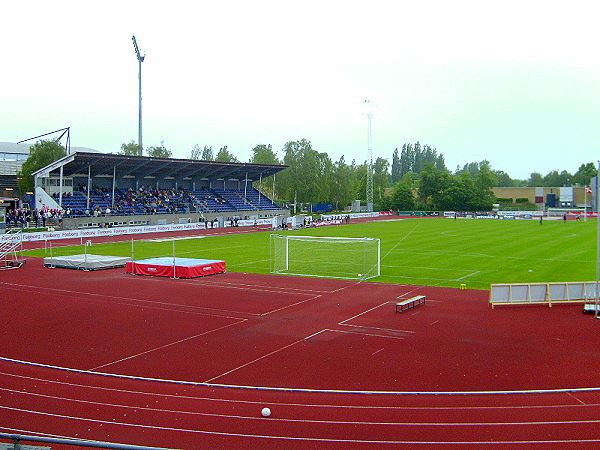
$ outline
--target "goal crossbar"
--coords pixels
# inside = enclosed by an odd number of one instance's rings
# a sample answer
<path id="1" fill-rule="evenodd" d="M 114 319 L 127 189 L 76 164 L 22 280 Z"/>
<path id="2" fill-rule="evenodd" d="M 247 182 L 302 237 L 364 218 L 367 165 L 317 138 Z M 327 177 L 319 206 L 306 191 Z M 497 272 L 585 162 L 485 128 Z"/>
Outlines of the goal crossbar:
<path id="1" fill-rule="evenodd" d="M 380 240 L 376 238 L 360 238 L 313 236 L 287 235 L 272 234 L 270 238 L 271 273 L 332 278 L 366 280 L 380 275 Z"/>

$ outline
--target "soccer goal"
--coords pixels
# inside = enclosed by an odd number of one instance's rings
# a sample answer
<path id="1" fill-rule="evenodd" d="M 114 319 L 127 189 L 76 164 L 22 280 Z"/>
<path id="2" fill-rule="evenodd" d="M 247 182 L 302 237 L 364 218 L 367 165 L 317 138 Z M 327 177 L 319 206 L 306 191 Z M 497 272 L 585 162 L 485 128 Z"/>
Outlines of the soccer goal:
<path id="1" fill-rule="evenodd" d="M 584 208 L 570 208 L 549 207 L 547 210 L 547 218 L 554 217 L 563 217 L 565 214 L 570 217 L 579 215 L 580 216 L 585 216 L 586 212 L 591 212 L 591 207 L 588 211 Z"/>
<path id="2" fill-rule="evenodd" d="M 285 235 L 271 234 L 270 243 L 271 265 L 271 273 L 347 279 L 366 280 L 380 275 L 380 240 L 375 238 L 360 238 L 328 237 Z"/>

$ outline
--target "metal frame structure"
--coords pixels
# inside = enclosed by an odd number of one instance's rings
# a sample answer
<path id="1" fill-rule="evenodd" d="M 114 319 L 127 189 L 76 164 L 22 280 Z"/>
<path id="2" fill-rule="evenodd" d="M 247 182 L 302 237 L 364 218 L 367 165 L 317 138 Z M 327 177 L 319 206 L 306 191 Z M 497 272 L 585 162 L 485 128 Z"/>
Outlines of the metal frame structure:
<path id="1" fill-rule="evenodd" d="M 134 48 L 138 62 L 138 71 L 139 93 L 139 104 L 138 127 L 138 155 L 142 156 L 143 152 L 142 129 L 142 62 L 144 62 L 146 56 L 145 53 L 142 55 L 134 34 L 132 37 Z"/>

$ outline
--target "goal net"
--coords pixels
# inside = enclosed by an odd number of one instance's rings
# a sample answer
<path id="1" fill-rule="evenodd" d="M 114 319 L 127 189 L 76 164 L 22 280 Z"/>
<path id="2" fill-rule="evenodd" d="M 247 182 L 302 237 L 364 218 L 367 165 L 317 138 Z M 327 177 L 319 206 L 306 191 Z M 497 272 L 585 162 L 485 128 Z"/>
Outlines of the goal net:
<path id="1" fill-rule="evenodd" d="M 372 278 L 380 275 L 380 240 L 375 238 L 318 237 L 314 236 L 281 235 L 272 234 L 270 240 L 271 264 L 271 273 L 307 276 L 363 280 Z"/>
<path id="2" fill-rule="evenodd" d="M 569 217 L 578 215 L 583 216 L 588 212 L 591 212 L 591 208 L 587 210 L 587 212 L 585 208 L 570 208 L 549 207 L 547 210 L 547 217 L 561 217 L 566 214 Z"/>

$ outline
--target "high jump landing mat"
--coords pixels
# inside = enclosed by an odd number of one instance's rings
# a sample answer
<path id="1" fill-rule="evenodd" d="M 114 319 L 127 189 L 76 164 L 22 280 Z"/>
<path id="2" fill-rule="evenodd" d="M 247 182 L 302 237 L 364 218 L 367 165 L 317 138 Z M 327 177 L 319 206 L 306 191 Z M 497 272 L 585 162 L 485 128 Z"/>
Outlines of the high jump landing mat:
<path id="1" fill-rule="evenodd" d="M 139 275 L 144 275 L 168 277 L 181 278 L 192 278 L 221 273 L 226 272 L 226 265 L 224 260 L 214 260 L 187 258 L 159 257 L 135 261 L 128 261 L 126 265 L 126 272 Z"/>
<path id="2" fill-rule="evenodd" d="M 125 257 L 111 256 L 88 254 L 77 254 L 79 255 L 62 256 L 48 257 L 44 258 L 44 266 L 52 268 L 64 268 L 84 270 L 91 270 L 108 269 L 120 267 L 124 267 L 131 258 Z"/>

